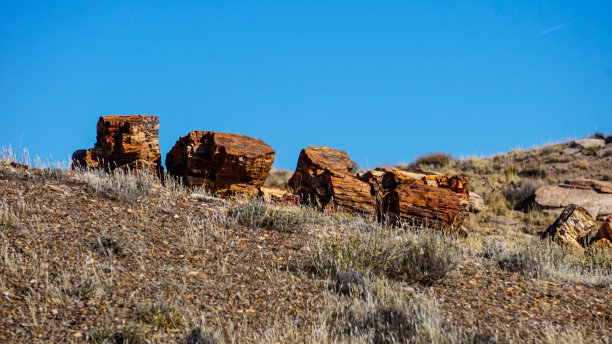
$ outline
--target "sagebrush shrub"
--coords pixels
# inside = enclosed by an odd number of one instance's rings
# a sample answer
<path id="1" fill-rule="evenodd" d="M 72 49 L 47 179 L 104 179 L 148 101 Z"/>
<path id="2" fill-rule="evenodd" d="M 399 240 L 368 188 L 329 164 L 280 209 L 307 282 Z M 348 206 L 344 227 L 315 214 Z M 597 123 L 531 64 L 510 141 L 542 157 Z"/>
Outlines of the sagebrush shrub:
<path id="1" fill-rule="evenodd" d="M 419 166 L 431 166 L 437 168 L 448 166 L 454 159 L 450 154 L 446 153 L 437 152 L 433 152 L 417 157 L 412 165 Z"/>

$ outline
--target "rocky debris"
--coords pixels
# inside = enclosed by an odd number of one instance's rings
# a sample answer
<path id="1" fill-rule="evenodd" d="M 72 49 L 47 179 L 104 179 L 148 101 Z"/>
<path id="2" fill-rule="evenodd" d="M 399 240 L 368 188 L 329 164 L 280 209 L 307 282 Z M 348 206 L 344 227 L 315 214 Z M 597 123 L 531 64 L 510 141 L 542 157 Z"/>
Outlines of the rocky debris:
<path id="1" fill-rule="evenodd" d="M 604 238 L 594 242 L 591 246 L 592 248 L 597 249 L 612 249 L 612 242 L 609 240 L 605 238 Z"/>
<path id="2" fill-rule="evenodd" d="M 297 205 L 301 204 L 301 198 L 297 195 L 292 194 L 286 189 L 281 187 L 275 186 L 263 186 L 259 188 L 259 195 L 265 202 L 274 203 Z"/>
<path id="3" fill-rule="evenodd" d="M 274 150 L 262 140 L 238 134 L 203 131 L 193 131 L 178 140 L 166 157 L 166 166 L 170 174 L 180 177 L 186 186 L 204 186 L 217 193 L 224 196 L 243 195 L 249 197 L 256 197 L 259 193 L 259 188 L 267 178 L 275 156 Z"/>
<path id="4" fill-rule="evenodd" d="M 604 146 L 606 142 L 605 141 L 604 139 L 596 138 L 586 138 L 582 139 L 573 141 L 572 145 L 575 147 L 579 147 L 583 149 L 589 149 L 598 148 Z"/>
<path id="5" fill-rule="evenodd" d="M 550 238 L 555 242 L 573 247 L 579 250 L 584 249 L 580 242 L 584 243 L 587 237 L 596 224 L 596 223 L 592 216 L 583 208 L 574 204 L 570 204 L 563 210 L 561 214 L 552 225 L 551 224 L 541 236 L 545 238 Z"/>
<path id="6" fill-rule="evenodd" d="M 322 208 L 332 208 L 337 210 L 354 212 L 371 215 L 375 213 L 376 205 L 374 197 L 371 193 L 371 188 L 369 184 L 351 175 L 353 163 L 346 152 L 327 147 L 320 147 L 311 146 L 302 150 L 299 156 L 295 172 L 289 181 L 289 185 L 294 189 L 304 202 L 317 204 Z"/>
<path id="7" fill-rule="evenodd" d="M 412 181 L 408 180 L 401 183 L 392 191 L 386 196 L 384 204 L 384 212 L 390 220 L 417 226 L 426 226 L 441 229 L 448 232 L 456 232 L 460 229 L 464 219 L 468 212 L 469 204 L 469 195 L 462 193 L 458 193 L 448 188 L 439 187 L 431 185 L 426 185 L 420 180 Z"/>
<path id="8" fill-rule="evenodd" d="M 122 169 L 123 170 L 151 172 L 157 174 L 161 172 L 161 155 L 158 138 L 159 120 L 158 116 L 132 115 L 123 116 L 117 115 L 100 117 L 97 126 L 97 141 L 92 149 L 75 151 L 72 157 L 73 167 L 104 168 L 108 170 Z"/>
<path id="9" fill-rule="evenodd" d="M 473 213 L 478 213 L 485 210 L 487 208 L 484 202 L 484 199 L 478 194 L 473 192 L 469 192 L 469 211 Z"/>
<path id="10" fill-rule="evenodd" d="M 597 151 L 596 153 L 597 157 L 603 158 L 606 157 L 611 157 L 612 155 L 612 143 L 608 143 Z"/>
<path id="11" fill-rule="evenodd" d="M 588 179 L 577 179 L 570 180 L 555 186 L 543 186 L 537 189 L 535 193 L 535 202 L 540 206 L 546 209 L 560 209 L 566 207 L 571 204 L 575 204 L 587 210 L 593 218 L 604 218 L 612 214 L 612 183 Z"/>

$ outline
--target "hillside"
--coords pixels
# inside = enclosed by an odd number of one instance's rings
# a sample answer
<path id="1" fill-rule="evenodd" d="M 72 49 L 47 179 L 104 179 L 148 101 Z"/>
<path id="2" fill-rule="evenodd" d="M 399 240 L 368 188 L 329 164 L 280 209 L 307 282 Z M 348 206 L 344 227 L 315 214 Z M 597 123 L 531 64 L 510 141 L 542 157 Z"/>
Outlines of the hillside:
<path id="1" fill-rule="evenodd" d="M 331 211 L 324 213 L 306 206 L 274 205 L 255 200 L 217 198 L 201 188 L 187 189 L 166 175 L 164 186 L 154 177 L 81 169 L 33 168 L 20 164 L 12 154 L 4 152 L 0 165 L 0 342 L 181 343 L 432 343 L 609 343 L 612 330 L 612 251 L 604 248 L 576 252 L 537 237 L 556 218 L 554 211 L 535 206 L 532 199 L 536 187 L 578 178 L 612 181 L 612 155 L 597 154 L 596 149 L 578 149 L 566 155 L 570 142 L 482 158 L 454 160 L 429 155 L 404 168 L 467 176 L 471 190 L 483 197 L 486 209 L 468 216 L 461 236 L 449 236 L 427 228 L 385 226 L 369 218 Z M 291 176 L 290 172 L 276 171 L 268 184 L 284 184 Z"/>

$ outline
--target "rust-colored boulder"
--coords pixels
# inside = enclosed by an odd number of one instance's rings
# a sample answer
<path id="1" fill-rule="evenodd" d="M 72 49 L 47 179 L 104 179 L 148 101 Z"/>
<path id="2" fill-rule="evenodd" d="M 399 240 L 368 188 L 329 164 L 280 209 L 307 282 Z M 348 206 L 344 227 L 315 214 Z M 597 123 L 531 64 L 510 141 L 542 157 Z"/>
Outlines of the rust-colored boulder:
<path id="1" fill-rule="evenodd" d="M 299 205 L 301 202 L 301 198 L 297 195 L 292 194 L 286 189 L 281 187 L 275 186 L 261 186 L 259 189 L 259 196 L 265 201 L 271 203 L 276 203 L 290 205 Z"/>
<path id="2" fill-rule="evenodd" d="M 178 140 L 166 157 L 166 166 L 170 174 L 181 177 L 186 186 L 204 186 L 225 196 L 231 196 L 237 194 L 248 196 L 258 196 L 259 188 L 267 178 L 275 156 L 274 150 L 262 140 L 238 134 L 203 131 L 193 131 Z"/>
<path id="3" fill-rule="evenodd" d="M 553 224 L 548 227 L 546 231 L 541 235 L 545 238 L 550 238 L 557 243 L 564 244 L 582 251 L 583 247 L 579 242 L 583 242 L 596 224 L 596 223 L 592 216 L 583 208 L 574 204 L 569 204 L 562 212 Z"/>
<path id="4" fill-rule="evenodd" d="M 612 215 L 606 219 L 606 220 L 599 229 L 597 233 L 594 238 L 594 242 L 602 239 L 606 239 L 610 242 L 612 242 Z"/>
<path id="5" fill-rule="evenodd" d="M 159 125 L 159 120 L 158 116 L 130 115 L 125 116 L 115 115 L 100 117 L 97 126 L 97 141 L 92 149 L 75 151 L 72 157 L 73 167 L 79 166 L 93 168 L 104 168 L 109 170 L 121 169 L 133 171 L 144 171 L 156 173 L 161 172 L 161 156 L 158 139 Z"/>
<path id="6" fill-rule="evenodd" d="M 366 214 L 374 214 L 376 209 L 376 203 L 369 184 L 351 175 L 353 163 L 346 152 L 327 147 L 318 147 L 311 146 L 301 151 L 295 172 L 288 184 L 295 190 L 304 202 L 318 205 L 322 208 Z"/>
<path id="7" fill-rule="evenodd" d="M 469 196 L 463 193 L 459 193 L 454 191 L 449 188 L 444 188 L 431 185 L 425 185 L 421 180 L 405 180 L 398 185 L 386 196 L 384 204 L 384 213 L 390 220 L 417 226 L 425 226 L 430 227 L 448 232 L 456 232 L 460 229 L 464 219 L 468 213 L 469 203 Z"/>

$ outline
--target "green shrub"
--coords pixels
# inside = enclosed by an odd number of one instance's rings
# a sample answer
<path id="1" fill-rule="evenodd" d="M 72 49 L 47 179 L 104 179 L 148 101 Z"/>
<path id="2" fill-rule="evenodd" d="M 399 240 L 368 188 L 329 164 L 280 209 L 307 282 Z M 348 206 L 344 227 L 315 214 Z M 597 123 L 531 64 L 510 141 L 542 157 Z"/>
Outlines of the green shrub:
<path id="1" fill-rule="evenodd" d="M 509 202 L 511 207 L 515 208 L 526 209 L 531 204 L 531 200 L 535 197 L 535 192 L 542 184 L 530 179 L 526 180 L 522 180 L 517 183 L 512 182 L 506 185 L 502 188 L 502 192 L 504 196 Z"/>

